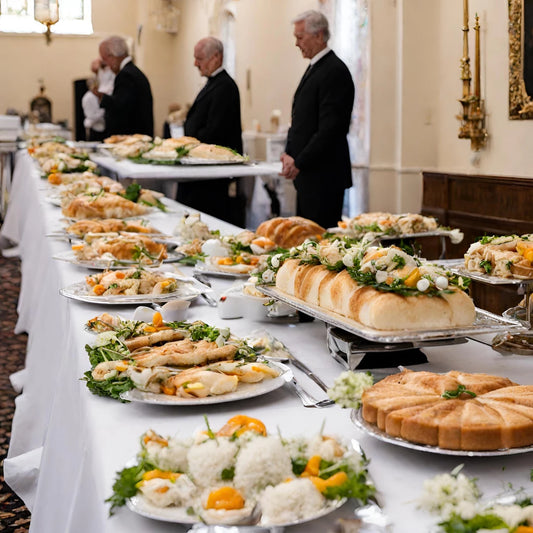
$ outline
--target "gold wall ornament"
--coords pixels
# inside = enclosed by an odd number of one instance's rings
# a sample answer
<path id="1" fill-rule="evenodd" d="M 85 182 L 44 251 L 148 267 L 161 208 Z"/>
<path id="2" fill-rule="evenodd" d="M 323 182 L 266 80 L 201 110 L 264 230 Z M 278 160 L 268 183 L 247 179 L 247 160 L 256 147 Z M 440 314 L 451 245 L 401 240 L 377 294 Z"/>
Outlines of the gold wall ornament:
<path id="1" fill-rule="evenodd" d="M 527 94 L 524 78 L 524 34 L 523 30 L 524 26 L 524 0 L 508 0 L 509 16 L 509 118 L 513 120 L 518 119 L 533 119 L 533 103 L 531 97 Z"/>
<path id="2" fill-rule="evenodd" d="M 485 126 L 485 109 L 484 102 L 481 97 L 480 68 L 480 34 L 479 17 L 476 13 L 474 26 L 475 36 L 474 92 L 471 92 L 471 77 L 468 41 L 469 25 L 468 0 L 463 0 L 463 56 L 460 61 L 462 88 L 462 96 L 459 100 L 462 107 L 462 113 L 456 117 L 461 121 L 458 137 L 462 139 L 471 139 L 471 150 L 478 151 L 486 145 L 488 135 Z"/>
<path id="3" fill-rule="evenodd" d="M 59 21 L 59 0 L 34 0 L 34 19 L 47 27 L 46 31 L 44 34 L 46 39 L 46 43 L 50 45 L 51 39 L 51 26 Z"/>

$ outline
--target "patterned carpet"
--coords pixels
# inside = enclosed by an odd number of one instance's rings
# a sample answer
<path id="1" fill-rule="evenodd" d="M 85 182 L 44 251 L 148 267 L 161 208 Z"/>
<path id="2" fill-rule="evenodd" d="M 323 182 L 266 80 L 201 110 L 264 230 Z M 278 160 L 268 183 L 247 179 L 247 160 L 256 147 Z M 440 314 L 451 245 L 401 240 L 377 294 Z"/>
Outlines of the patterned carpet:
<path id="1" fill-rule="evenodd" d="M 10 489 L 4 481 L 3 472 L 3 461 L 7 454 L 10 438 L 16 392 L 12 389 L 9 379 L 9 375 L 23 367 L 26 349 L 27 336 L 25 334 L 17 335 L 13 333 L 17 318 L 16 309 L 20 284 L 20 260 L 15 258 L 4 258 L 0 253 L 0 419 L 0 531 L 4 533 L 25 533 L 29 531 L 30 519 L 30 513 L 23 503 Z"/>

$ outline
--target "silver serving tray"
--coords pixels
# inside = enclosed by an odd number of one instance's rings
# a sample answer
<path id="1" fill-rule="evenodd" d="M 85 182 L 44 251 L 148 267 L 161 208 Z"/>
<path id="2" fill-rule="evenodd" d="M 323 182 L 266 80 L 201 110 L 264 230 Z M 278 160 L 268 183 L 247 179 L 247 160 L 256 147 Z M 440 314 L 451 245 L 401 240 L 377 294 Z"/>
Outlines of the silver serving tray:
<path id="1" fill-rule="evenodd" d="M 452 272 L 458 275 L 472 279 L 481 282 L 493 285 L 516 285 L 533 284 L 533 279 L 507 278 L 485 274 L 478 272 L 472 272 L 464 268 L 464 260 L 460 260 L 455 262 L 448 262 L 445 266 Z M 438 264 L 442 264 L 438 261 L 434 261 Z"/>
<path id="2" fill-rule="evenodd" d="M 378 330 L 366 326 L 356 321 L 333 312 L 327 311 L 319 307 L 305 302 L 279 291 L 276 287 L 259 285 L 258 289 L 268 296 L 277 299 L 294 307 L 298 310 L 334 326 L 374 342 L 387 343 L 418 342 L 424 340 L 450 339 L 487 333 L 493 333 L 503 331 L 524 331 L 524 327 L 516 321 L 502 317 L 476 307 L 476 318 L 473 325 L 464 327 L 421 330 Z"/>
<path id="3" fill-rule="evenodd" d="M 177 160 L 177 163 L 183 165 L 239 165 L 248 163 L 247 159 L 239 160 L 223 160 L 215 159 L 197 158 L 185 156 Z"/>
<path id="4" fill-rule="evenodd" d="M 392 437 L 372 424 L 369 423 L 363 419 L 360 408 L 351 412 L 350 417 L 355 426 L 364 432 L 373 437 L 384 442 L 409 449 L 426 452 L 444 455 L 474 457 L 488 457 L 513 455 L 533 452 L 533 445 L 528 447 L 512 448 L 484 451 L 453 450 L 427 445 L 418 444 L 410 442 L 398 437 Z"/>
<path id="5" fill-rule="evenodd" d="M 78 259 L 74 251 L 71 250 L 62 252 L 53 255 L 53 259 L 59 260 L 90 269 L 97 270 L 101 270 L 112 269 L 116 270 L 121 269 L 128 269 L 136 266 L 140 264 L 136 261 L 120 260 L 116 259 L 112 260 L 101 259 L 85 260 Z M 183 258 L 184 254 L 174 251 L 169 251 L 166 259 L 162 260 L 162 263 L 169 263 L 176 262 Z M 157 262 L 149 264 L 141 263 L 141 266 L 145 267 L 156 267 L 160 264 Z"/>
<path id="6" fill-rule="evenodd" d="M 85 281 L 81 281 L 73 284 L 59 290 L 62 296 L 82 302 L 103 305 L 133 305 L 157 303 L 167 302 L 175 300 L 191 300 L 197 297 L 204 291 L 211 291 L 208 288 L 202 289 L 190 282 L 182 285 L 175 291 L 158 295 L 152 294 L 120 295 L 98 296 L 90 291 Z"/>
<path id="7" fill-rule="evenodd" d="M 438 229 L 436 230 L 423 232 L 394 234 L 382 234 L 378 232 L 365 232 L 368 233 L 374 233 L 376 241 L 397 240 L 402 239 L 410 239 L 424 237 L 451 237 L 452 233 L 451 230 Z M 340 228 L 328 228 L 328 232 L 332 233 L 350 235 L 356 233 Z M 362 236 L 366 233 L 362 232 L 356 234 Z"/>

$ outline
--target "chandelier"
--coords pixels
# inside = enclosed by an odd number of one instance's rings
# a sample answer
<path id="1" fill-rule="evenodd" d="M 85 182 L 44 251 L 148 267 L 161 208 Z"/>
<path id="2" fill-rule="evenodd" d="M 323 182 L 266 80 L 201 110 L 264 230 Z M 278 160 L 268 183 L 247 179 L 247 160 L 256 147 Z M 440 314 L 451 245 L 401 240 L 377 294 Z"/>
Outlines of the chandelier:
<path id="1" fill-rule="evenodd" d="M 51 40 L 51 32 L 50 27 L 59 21 L 59 0 L 34 0 L 34 16 L 35 20 L 46 26 L 45 36 L 47 44 L 50 44 Z"/>

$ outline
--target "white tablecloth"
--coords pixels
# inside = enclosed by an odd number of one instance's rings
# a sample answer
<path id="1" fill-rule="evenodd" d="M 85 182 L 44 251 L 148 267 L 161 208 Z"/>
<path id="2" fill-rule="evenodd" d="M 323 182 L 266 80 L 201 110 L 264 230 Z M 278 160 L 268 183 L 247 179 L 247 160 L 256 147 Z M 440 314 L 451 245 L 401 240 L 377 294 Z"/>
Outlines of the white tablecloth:
<path id="1" fill-rule="evenodd" d="M 380 501 L 394 524 L 392 531 L 400 533 L 428 532 L 437 519 L 417 508 L 416 499 L 420 496 L 424 480 L 464 462 L 466 474 L 477 477 L 486 497 L 499 493 L 509 481 L 516 487 L 528 487 L 532 456 L 528 454 L 483 458 L 458 457 L 430 454 L 398 447 L 378 441 L 355 428 L 349 418 L 349 412 L 336 406 L 326 409 L 305 409 L 290 388 L 285 387 L 259 398 L 220 405 L 183 408 L 121 403 L 110 399 L 93 396 L 79 379 L 90 366 L 83 346 L 95 338 L 82 327 L 86 321 L 104 310 L 130 317 L 133 310 L 128 307 L 104 307 L 67 300 L 58 293 L 59 288 L 81 280 L 86 273 L 85 269 L 51 259 L 53 254 L 67 249 L 67 244 L 44 236 L 59 227 L 60 210 L 48 202 L 40 189 L 45 186 L 26 154 L 18 154 L 10 204 L 2 234 L 19 244 L 23 261 L 23 274 L 17 330 L 30 333 L 25 372 L 16 378 L 24 383 L 23 393 L 18 397 L 9 454 L 4 466 L 6 479 L 32 510 L 31 532 L 123 533 L 181 531 L 185 528 L 143 518 L 124 508 L 108 519 L 108 506 L 103 501 L 110 496 L 115 473 L 138 452 L 138 437 L 150 427 L 162 435 L 189 434 L 203 425 L 203 415 L 207 413 L 212 427 L 217 428 L 232 415 L 243 413 L 262 419 L 270 430 L 291 434 L 315 433 L 325 421 L 325 432 L 359 440 L 370 461 L 369 471 L 378 488 Z M 213 325 L 229 326 L 236 335 L 246 335 L 256 328 L 266 328 L 283 342 L 330 385 L 343 368 L 328 355 L 324 324 L 317 322 L 301 324 L 255 322 L 245 319 L 221 320 L 215 310 L 198 298 L 189 309 L 189 319 L 201 319 Z M 531 383 L 531 359 L 520 356 L 502 356 L 475 341 L 463 345 L 436 347 L 424 350 L 430 362 L 413 368 L 444 372 L 453 369 L 504 375 L 520 383 Z M 320 533 L 328 531 L 337 515 L 349 516 L 354 506 L 350 501 L 337 513 L 310 524 L 294 527 L 289 531 Z M 157 213 L 152 216 L 154 225 L 170 232 L 180 218 L 181 206 L 171 202 L 172 214 Z M 317 398 L 324 395 L 311 381 L 295 370 L 300 383 Z M 205 216 L 206 223 L 227 233 L 234 232 L 235 228 Z M 214 278 L 214 288 L 220 292 L 232 282 Z"/>

